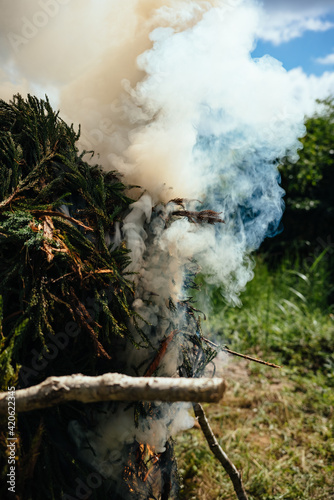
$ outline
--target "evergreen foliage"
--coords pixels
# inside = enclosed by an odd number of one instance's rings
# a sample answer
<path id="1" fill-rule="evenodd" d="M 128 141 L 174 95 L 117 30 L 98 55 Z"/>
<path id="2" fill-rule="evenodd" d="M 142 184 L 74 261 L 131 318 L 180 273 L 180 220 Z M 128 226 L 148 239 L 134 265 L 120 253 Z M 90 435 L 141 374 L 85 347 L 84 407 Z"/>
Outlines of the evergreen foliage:
<path id="1" fill-rule="evenodd" d="M 132 201 L 125 195 L 125 187 L 115 172 L 104 173 L 98 166 L 90 166 L 78 152 L 76 144 L 79 135 L 52 110 L 48 100 L 42 101 L 29 95 L 26 101 L 18 94 L 10 104 L 0 100 L 0 298 L 1 308 L 0 371 L 1 391 L 10 386 L 23 387 L 37 384 L 50 375 L 62 375 L 81 372 L 90 376 L 113 370 L 113 348 L 117 337 L 130 337 L 128 322 L 134 315 L 127 301 L 133 294 L 133 285 L 127 278 L 125 270 L 130 260 L 128 251 L 124 245 L 106 245 L 107 232 L 112 240 L 117 222 L 121 220 Z M 75 461 L 68 442 L 66 425 L 71 417 L 81 412 L 80 405 L 63 406 L 53 410 L 28 414 L 18 418 L 18 498 L 52 498 L 59 500 L 65 491 L 73 492 L 74 480 L 83 466 Z M 6 461 L 4 432 L 1 436 L 2 458 Z M 2 483 L 7 491 L 5 476 L 8 468 L 2 467 Z"/>
<path id="2" fill-rule="evenodd" d="M 131 201 L 124 193 L 125 188 L 114 172 L 106 174 L 98 167 L 90 167 L 78 153 L 75 143 L 78 138 L 72 127 L 68 127 L 51 108 L 49 103 L 30 96 L 26 102 L 17 95 L 11 104 L 0 102 L 0 123 L 1 131 L 0 154 L 1 195 L 0 214 L 0 291 L 6 316 L 3 321 L 3 344 L 7 351 L 12 349 L 11 368 L 17 376 L 19 366 L 30 362 L 32 346 L 40 353 L 55 335 L 63 330 L 65 324 L 75 322 L 81 329 L 80 339 L 70 359 L 57 361 L 57 366 L 71 374 L 78 366 L 86 366 L 86 373 L 96 373 L 96 366 L 92 366 L 90 351 L 95 350 L 98 360 L 108 359 L 113 335 L 124 335 L 127 331 L 126 322 L 132 314 L 127 303 L 127 295 L 133 293 L 132 285 L 123 274 L 129 260 L 128 251 L 123 247 L 115 249 L 105 244 L 105 233 L 111 232 Z M 92 293 L 91 299 L 97 307 L 89 310 L 87 300 Z M 13 380 L 5 380 L 2 373 L 3 388 Z M 2 364 L 2 369 L 8 374 L 9 366 Z"/>

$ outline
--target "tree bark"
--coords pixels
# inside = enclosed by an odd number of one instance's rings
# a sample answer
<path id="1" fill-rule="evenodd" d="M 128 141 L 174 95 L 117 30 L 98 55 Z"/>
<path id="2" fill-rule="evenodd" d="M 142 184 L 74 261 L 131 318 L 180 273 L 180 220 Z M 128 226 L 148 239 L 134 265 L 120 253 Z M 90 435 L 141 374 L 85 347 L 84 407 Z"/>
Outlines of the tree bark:
<path id="1" fill-rule="evenodd" d="M 171 402 L 182 401 L 199 402 L 218 402 L 223 396 L 226 386 L 225 381 L 221 379 L 195 378 L 197 379 L 185 378 L 143 377 L 131 377 L 116 373 L 109 373 L 96 377 L 90 377 L 79 374 L 57 377 L 50 377 L 38 385 L 15 391 L 15 409 L 16 413 L 35 410 L 53 406 L 69 401 L 79 401 L 85 403 L 105 401 L 166 401 Z M 0 414 L 7 414 L 8 408 L 7 392 L 0 392 Z"/>

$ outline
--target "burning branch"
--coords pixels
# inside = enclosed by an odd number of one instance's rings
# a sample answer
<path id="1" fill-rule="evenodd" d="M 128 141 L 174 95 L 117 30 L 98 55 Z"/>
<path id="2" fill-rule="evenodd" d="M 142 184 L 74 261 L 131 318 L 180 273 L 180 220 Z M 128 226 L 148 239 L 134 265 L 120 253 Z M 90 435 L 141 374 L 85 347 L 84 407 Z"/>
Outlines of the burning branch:
<path id="1" fill-rule="evenodd" d="M 241 474 L 230 460 L 219 444 L 212 430 L 204 412 L 203 408 L 198 402 L 193 405 L 195 414 L 198 419 L 199 424 L 211 450 L 216 457 L 220 462 L 229 476 L 233 484 L 235 492 L 237 496 L 238 500 L 249 500 L 243 486 Z"/>
<path id="2" fill-rule="evenodd" d="M 201 223 L 205 222 L 211 224 L 222 223 L 226 223 L 220 216 L 221 212 L 219 213 L 212 210 L 193 211 L 183 210 L 177 210 L 172 212 L 172 215 L 175 216 L 187 217 L 190 222 Z"/>
<path id="3" fill-rule="evenodd" d="M 16 391 L 15 398 L 15 408 L 18 413 L 50 407 L 69 401 L 79 401 L 85 403 L 89 403 L 105 401 L 163 401 L 174 402 L 178 401 L 205 402 L 219 402 L 225 391 L 226 385 L 224 380 L 216 378 L 212 379 L 204 378 L 193 379 L 189 378 L 141 377 L 131 377 L 116 373 L 107 373 L 97 377 L 91 377 L 80 374 L 48 378 L 40 384 Z M 7 392 L 0 392 L 0 414 L 6 414 L 8 407 Z"/>

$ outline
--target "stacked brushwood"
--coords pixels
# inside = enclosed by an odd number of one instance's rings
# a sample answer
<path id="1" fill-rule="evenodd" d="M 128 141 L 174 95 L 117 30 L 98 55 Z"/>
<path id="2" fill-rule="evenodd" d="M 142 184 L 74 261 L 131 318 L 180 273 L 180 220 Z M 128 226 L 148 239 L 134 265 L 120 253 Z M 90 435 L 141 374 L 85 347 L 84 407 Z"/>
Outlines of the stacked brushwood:
<path id="1" fill-rule="evenodd" d="M 132 344 L 137 349 L 153 349 L 150 340 L 140 327 L 142 320 L 131 307 L 135 291 L 127 269 L 131 260 L 129 251 L 119 239 L 119 225 L 129 212 L 132 201 L 127 194 L 128 190 L 116 172 L 105 172 L 97 165 L 93 166 L 84 160 L 86 152 L 80 154 L 76 145 L 79 135 L 72 126 L 68 126 L 51 107 L 49 101 L 30 96 L 25 99 L 16 94 L 11 102 L 0 101 L 0 391 L 17 390 L 36 386 L 47 379 L 78 374 L 91 377 L 122 371 L 122 364 L 117 353 Z M 37 406 L 33 411 L 17 414 L 16 426 L 11 435 L 15 435 L 16 473 L 14 498 L 22 500 L 85 498 L 99 499 L 120 497 L 112 494 L 113 486 L 78 458 L 76 445 L 71 441 L 68 430 L 69 422 L 77 420 L 88 429 L 95 426 L 94 417 L 99 410 L 99 403 L 69 402 L 50 407 Z M 189 301 L 180 304 L 186 313 L 190 350 L 185 350 L 182 375 L 194 377 L 192 358 L 194 352 L 201 371 L 217 352 L 203 342 L 199 322 Z M 5 499 L 8 492 L 9 457 L 7 416 L 1 416 L 0 436 L 1 476 L 0 497 Z M 176 472 L 172 441 L 168 443 L 160 459 L 164 489 L 159 498 L 169 498 Z M 175 332 L 171 332 L 153 356 L 151 368 L 145 376 L 152 376 Z M 146 406 L 140 403 L 134 405 L 134 420 L 145 411 Z M 200 214 L 202 218 L 216 221 L 218 215 L 211 211 Z M 145 469 L 139 459 L 138 467 L 145 476 Z M 175 215 L 193 217 L 193 212 Z M 80 478 L 87 478 L 85 485 Z"/>
<path id="2" fill-rule="evenodd" d="M 25 100 L 17 94 L 9 104 L 0 100 L 0 302 L 1 306 L 0 371 L 1 391 L 7 391 L 8 387 L 22 388 L 38 384 L 48 377 L 81 373 L 92 376 L 114 371 L 115 345 L 120 337 L 131 339 L 127 325 L 130 319 L 137 324 L 128 302 L 133 295 L 132 283 L 127 279 L 125 270 L 130 260 L 129 253 L 124 244 L 112 245 L 116 223 L 122 220 L 132 201 L 125 195 L 125 187 L 115 172 L 104 173 L 98 166 L 90 166 L 79 153 L 76 144 L 79 135 L 54 112 L 48 101 L 30 96 Z M 17 467 L 16 486 L 16 499 L 60 499 L 64 493 L 76 490 L 75 478 L 89 476 L 90 470 L 77 460 L 67 433 L 68 422 L 80 415 L 84 405 L 78 403 L 19 415 L 15 431 Z M 7 424 L 3 418 L 0 437 L 1 455 L 1 498 L 6 498 L 8 473 Z M 102 486 L 94 490 L 91 498 L 104 498 Z M 142 347 L 148 342 L 143 338 Z"/>

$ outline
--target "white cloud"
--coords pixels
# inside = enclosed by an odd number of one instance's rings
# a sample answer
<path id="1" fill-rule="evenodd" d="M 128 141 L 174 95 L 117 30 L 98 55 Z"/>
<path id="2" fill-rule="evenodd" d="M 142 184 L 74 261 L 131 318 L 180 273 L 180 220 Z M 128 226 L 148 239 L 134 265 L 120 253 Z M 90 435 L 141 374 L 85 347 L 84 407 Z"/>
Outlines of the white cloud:
<path id="1" fill-rule="evenodd" d="M 315 100 L 318 99 L 322 100 L 334 95 L 334 72 L 325 72 L 322 76 L 306 75 L 301 68 L 296 68 L 289 71 L 288 72 L 291 88 L 292 86 L 294 94 L 299 103 L 305 115 L 310 116 L 316 111 L 317 107 Z"/>
<path id="2" fill-rule="evenodd" d="M 263 40 L 272 42 L 273 44 L 277 45 L 302 36 L 305 31 L 311 31 L 322 32 L 334 28 L 334 23 L 320 18 L 306 15 L 304 16 L 300 13 L 285 11 L 278 11 L 276 12 L 264 12 L 262 17 L 258 35 Z"/>
<path id="3" fill-rule="evenodd" d="M 321 57 L 317 59 L 316 60 L 317 63 L 324 65 L 334 65 L 334 53 L 332 53 L 325 56 L 326 57 Z"/>
<path id="4" fill-rule="evenodd" d="M 334 23 L 326 19 L 327 15 L 334 12 L 334 7 L 333 0 L 320 0 L 316 2 L 313 0 L 262 0 L 264 11 L 259 32 L 259 37 L 266 41 L 269 41 L 277 45 L 302 36 L 307 31 L 324 32 L 334 27 Z"/>
<path id="5" fill-rule="evenodd" d="M 298 12 L 302 16 L 316 16 L 323 15 L 334 9 L 333 0 L 319 0 L 316 2 L 313 0 L 279 0 L 281 1 L 273 0 L 262 0 L 265 10 L 272 12 L 282 11 L 289 12 Z"/>

